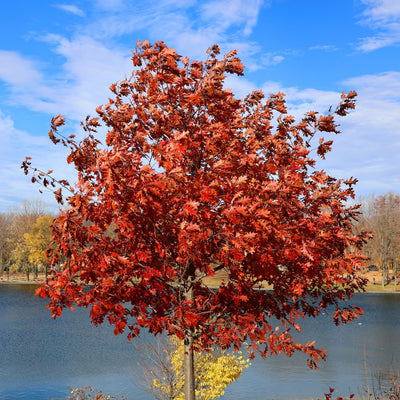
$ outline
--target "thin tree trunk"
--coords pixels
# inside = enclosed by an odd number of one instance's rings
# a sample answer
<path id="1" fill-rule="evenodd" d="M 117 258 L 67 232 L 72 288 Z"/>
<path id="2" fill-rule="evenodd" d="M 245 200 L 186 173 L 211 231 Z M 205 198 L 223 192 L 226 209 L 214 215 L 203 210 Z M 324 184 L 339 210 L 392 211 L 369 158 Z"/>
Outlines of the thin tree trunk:
<path id="1" fill-rule="evenodd" d="M 184 377 L 185 375 L 184 390 L 185 400 L 195 400 L 195 383 L 194 368 L 193 341 L 193 333 L 190 329 L 189 331 L 185 333 L 184 344 Z M 189 261 L 188 269 L 188 273 L 187 288 L 185 292 L 185 300 L 193 302 L 194 298 L 193 286 L 193 282 L 195 278 L 195 269 L 193 263 Z"/>
<path id="2" fill-rule="evenodd" d="M 389 284 L 390 281 L 389 276 L 389 262 L 387 262 L 385 273 L 385 286 Z"/>
<path id="3" fill-rule="evenodd" d="M 184 340 L 184 367 L 185 381 L 184 388 L 185 400 L 195 400 L 195 386 L 194 365 L 194 358 L 192 346 L 193 344 L 193 340 L 192 335 L 189 334 Z"/>

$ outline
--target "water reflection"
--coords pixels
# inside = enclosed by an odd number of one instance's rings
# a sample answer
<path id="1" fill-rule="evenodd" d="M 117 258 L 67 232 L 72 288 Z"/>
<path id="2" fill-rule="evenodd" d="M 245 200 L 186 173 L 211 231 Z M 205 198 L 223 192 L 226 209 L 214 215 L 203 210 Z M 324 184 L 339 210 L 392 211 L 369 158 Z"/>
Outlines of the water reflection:
<path id="1" fill-rule="evenodd" d="M 132 372 L 135 365 L 135 346 L 127 341 L 125 336 L 114 336 L 112 327 L 106 325 L 95 327 L 90 324 L 87 309 L 77 309 L 72 313 L 66 309 L 61 319 L 51 320 L 50 313 L 45 307 L 46 301 L 33 296 L 35 287 L 31 285 L 2 285 L 0 287 L 0 399 L 15 400 L 42 400 L 64 397 L 68 392 L 68 387 L 90 385 L 114 395 L 122 394 L 134 400 L 151 400 L 150 396 L 134 386 L 135 376 Z M 284 356 L 272 357 L 267 360 L 256 358 L 251 368 L 247 369 L 239 380 L 230 386 L 223 398 L 234 400 L 303 397 L 322 397 L 330 386 L 343 389 L 341 394 L 348 395 L 350 389 L 356 392 L 365 380 L 364 359 L 364 348 L 370 369 L 389 369 L 393 360 L 400 360 L 400 347 L 397 340 L 400 335 L 400 323 L 397 317 L 400 304 L 400 295 L 363 294 L 356 296 L 354 303 L 364 308 L 364 315 L 355 324 L 336 328 L 327 314 L 316 320 L 303 321 L 303 342 L 316 339 L 317 346 L 327 349 L 328 361 L 321 363 L 318 371 L 311 371 L 306 366 L 306 356 L 298 353 L 289 359 Z M 145 336 L 141 340 L 151 341 L 153 337 Z"/>

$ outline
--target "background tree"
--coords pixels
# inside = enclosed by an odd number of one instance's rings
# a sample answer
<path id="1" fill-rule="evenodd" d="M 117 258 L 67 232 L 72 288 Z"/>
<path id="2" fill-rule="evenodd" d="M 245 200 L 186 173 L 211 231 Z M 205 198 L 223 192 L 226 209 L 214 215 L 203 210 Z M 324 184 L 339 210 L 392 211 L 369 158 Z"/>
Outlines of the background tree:
<path id="1" fill-rule="evenodd" d="M 362 312 L 358 307 L 340 304 L 366 284 L 356 273 L 364 261 L 360 249 L 367 235 L 352 233 L 352 220 L 358 216 L 357 206 L 346 206 L 347 199 L 354 196 L 352 187 L 356 180 L 339 181 L 316 168 L 310 152 L 313 137 L 318 136 L 317 154 L 323 158 L 332 146 L 319 133 L 338 133 L 333 114 L 342 116 L 354 108 L 355 92 L 344 94 L 338 108 L 324 116 L 310 111 L 300 122 L 287 115 L 283 93 L 271 95 L 265 100 L 262 91 L 255 91 L 240 101 L 223 85 L 227 74 L 243 75 L 243 66 L 233 50 L 220 59 L 217 45 L 208 50 L 208 59 L 203 62 L 183 58 L 161 41 L 151 46 L 147 41 L 139 44 L 132 57 L 134 69 L 131 77 L 111 86 L 113 96 L 105 106 L 97 108 L 98 117 L 86 119 L 82 126 L 87 136 L 81 141 L 60 135 L 57 130 L 65 121 L 61 115 L 53 119 L 49 136 L 54 143 L 61 142 L 71 149 L 67 161 L 75 166 L 80 177 L 74 188 L 66 180 L 56 181 L 51 174 L 33 168 L 33 178 L 47 187 L 61 185 L 55 192 L 58 202 L 69 204 L 53 222 L 50 261 L 55 266 L 64 258 L 69 260 L 62 271 L 55 271 L 37 293 L 49 299 L 53 317 L 60 316 L 63 308 L 75 305 L 89 307 L 92 321 L 97 325 L 107 318 L 118 334 L 127 329 L 129 339 L 135 337 L 143 327 L 155 335 L 164 331 L 184 341 L 185 399 L 195 399 L 193 351 L 214 346 L 239 348 L 245 341 L 263 355 L 302 351 L 309 355 L 309 365 L 314 366 L 325 353 L 309 342 L 303 344 L 293 341 L 289 328 L 300 330 L 299 319 L 318 316 L 320 310 L 332 305 L 334 323 L 349 322 Z M 204 286 L 203 279 L 225 269 L 227 278 L 215 289 Z M 101 121 L 108 127 L 108 134 L 103 145 L 95 135 Z M 32 166 L 29 157 L 22 165 L 26 174 Z M 272 291 L 259 290 L 264 283 L 271 285 Z"/>
<path id="2" fill-rule="evenodd" d="M 0 213 L 0 274 L 2 278 L 5 269 L 9 278 L 9 271 L 8 269 L 10 261 L 10 240 L 9 242 L 8 237 L 10 226 L 10 215 L 7 213 Z"/>
<path id="3" fill-rule="evenodd" d="M 382 287 L 389 281 L 389 268 L 391 265 L 394 277 L 397 277 L 397 268 L 399 260 L 400 246 L 400 194 L 390 192 L 383 195 L 377 196 L 371 196 L 365 199 L 361 199 L 362 209 L 362 216 L 357 224 L 358 229 L 368 229 L 372 231 L 375 236 L 365 246 L 365 253 L 370 257 L 371 263 L 380 267 L 382 274 Z"/>
<path id="4" fill-rule="evenodd" d="M 137 371 L 140 387 L 149 393 L 157 400 L 184 400 L 184 375 L 183 360 L 184 346 L 183 342 L 175 337 L 160 339 L 156 344 L 141 344 L 140 349 L 141 357 L 137 367 Z M 245 368 L 250 366 L 249 360 L 244 358 L 241 353 L 229 353 L 213 347 L 208 351 L 194 353 L 196 400 L 210 400 L 215 399 L 223 395 L 225 390 L 228 385 L 239 378 Z"/>
<path id="5" fill-rule="evenodd" d="M 12 250 L 11 255 L 11 265 L 10 269 L 14 272 L 25 272 L 27 281 L 31 280 L 30 279 L 30 275 L 33 270 L 33 267 L 29 260 L 29 248 L 25 240 L 20 240 L 15 243 Z"/>
<path id="6" fill-rule="evenodd" d="M 38 267 L 41 266 L 45 271 L 47 278 L 47 263 L 46 252 L 50 244 L 51 238 L 51 230 L 50 226 L 54 218 L 48 215 L 45 215 L 38 218 L 35 223 L 32 227 L 30 232 L 24 235 L 25 243 L 28 248 L 29 253 L 28 256 L 28 260 L 30 264 L 34 266 L 35 277 L 37 277 Z"/>
<path id="7" fill-rule="evenodd" d="M 9 211 L 9 222 L 6 241 L 10 250 L 10 255 L 9 260 L 11 271 L 25 272 L 28 282 L 30 278 L 30 274 L 33 270 L 33 265 L 29 258 L 30 249 L 26 240 L 25 235 L 29 233 L 39 217 L 44 215 L 46 212 L 46 207 L 41 199 L 35 199 L 31 200 L 26 200 L 20 205 Z"/>

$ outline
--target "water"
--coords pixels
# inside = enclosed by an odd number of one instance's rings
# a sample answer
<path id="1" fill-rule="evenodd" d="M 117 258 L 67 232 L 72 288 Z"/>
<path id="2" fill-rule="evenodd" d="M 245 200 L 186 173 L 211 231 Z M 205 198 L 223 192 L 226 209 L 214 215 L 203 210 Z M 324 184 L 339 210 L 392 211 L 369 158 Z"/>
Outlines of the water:
<path id="1" fill-rule="evenodd" d="M 90 323 L 87 309 L 77 309 L 73 312 L 66 310 L 61 318 L 51 321 L 49 311 L 44 307 L 47 301 L 33 296 L 35 285 L 0 285 L 0 400 L 46 400 L 63 398 L 68 394 L 70 387 L 89 385 L 115 396 L 125 395 L 129 400 L 150 400 L 151 396 L 139 389 L 134 371 L 138 357 L 134 344 L 151 341 L 152 337 L 145 335 L 131 344 L 124 335 L 114 336 L 112 327 L 107 324 L 96 327 Z M 238 381 L 229 386 L 222 399 L 238 400 L 307 397 L 322 398 L 330 386 L 340 390 L 339 394 L 346 395 L 352 392 L 358 393 L 365 380 L 365 361 L 371 370 L 387 370 L 400 359 L 400 321 L 398 314 L 400 307 L 400 294 L 362 294 L 355 297 L 354 303 L 361 306 L 365 313 L 361 319 L 347 326 L 336 327 L 326 315 L 314 320 L 308 320 L 303 323 L 302 341 L 317 340 L 317 346 L 327 349 L 328 360 L 320 363 L 319 371 L 310 371 L 306 365 L 306 357 L 299 353 L 292 357 L 280 356 L 264 359 L 256 358 Z"/>

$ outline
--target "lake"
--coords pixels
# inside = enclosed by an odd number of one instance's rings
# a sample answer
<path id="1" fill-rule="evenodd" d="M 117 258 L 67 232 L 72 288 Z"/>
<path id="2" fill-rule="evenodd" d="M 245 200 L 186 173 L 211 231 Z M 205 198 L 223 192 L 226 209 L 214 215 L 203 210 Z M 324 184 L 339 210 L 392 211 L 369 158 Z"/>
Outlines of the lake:
<path id="1" fill-rule="evenodd" d="M 59 399 L 67 396 L 70 387 L 90 385 L 114 396 L 125 396 L 130 400 L 151 400 L 152 397 L 137 387 L 134 371 L 138 355 L 135 345 L 153 340 L 148 334 L 129 343 L 124 335 L 114 336 L 112 327 L 107 324 L 97 327 L 90 323 L 88 313 L 85 309 L 66 310 L 61 318 L 50 320 L 50 313 L 45 307 L 48 301 L 33 296 L 35 285 L 0 284 L 0 400 L 42 400 Z M 375 294 L 356 294 L 353 303 L 364 308 L 364 315 L 354 323 L 346 326 L 335 327 L 330 317 L 323 315 L 316 319 L 303 322 L 302 342 L 317 340 L 316 346 L 327 350 L 328 357 L 326 362 L 321 362 L 318 371 L 312 371 L 306 365 L 306 357 L 299 353 L 290 358 L 282 355 L 266 359 L 256 358 L 239 379 L 228 387 L 225 395 L 220 399 L 243 400 L 298 398 L 314 397 L 321 399 L 331 386 L 340 390 L 339 395 L 360 394 L 366 377 L 365 362 L 371 371 L 384 370 L 400 366 L 395 363 L 400 361 L 400 294 Z"/>

